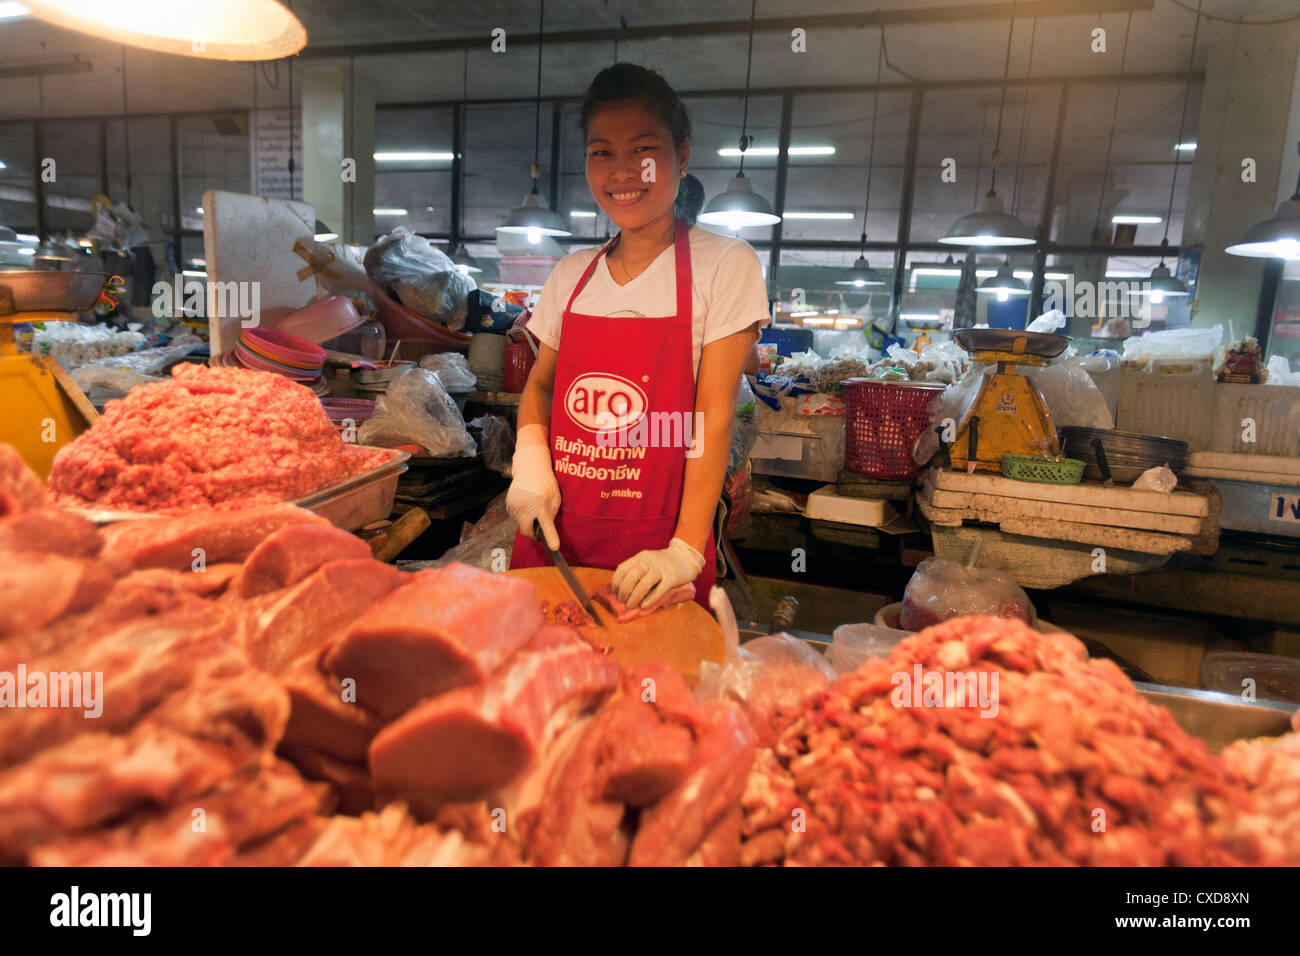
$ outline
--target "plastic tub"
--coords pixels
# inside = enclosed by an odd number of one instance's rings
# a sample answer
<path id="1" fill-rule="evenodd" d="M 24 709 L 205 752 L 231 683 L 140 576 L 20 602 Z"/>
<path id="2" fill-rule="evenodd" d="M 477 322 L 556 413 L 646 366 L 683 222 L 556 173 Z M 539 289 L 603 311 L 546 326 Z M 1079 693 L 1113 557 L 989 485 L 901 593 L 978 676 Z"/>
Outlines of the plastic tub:
<path id="1" fill-rule="evenodd" d="M 899 629 L 899 617 L 901 612 L 902 602 L 896 602 L 884 606 L 877 613 L 873 621 L 878 626 L 896 630 Z M 1031 616 L 1034 628 L 1041 633 L 1069 633 L 1062 628 L 1038 618 L 1031 604 Z M 904 633 L 913 633 L 904 631 Z"/>
<path id="2" fill-rule="evenodd" d="M 365 321 L 353 302 L 346 296 L 334 295 L 313 303 L 282 318 L 277 324 L 278 330 L 315 343 L 320 343 L 333 339 L 358 327 Z"/>
<path id="3" fill-rule="evenodd" d="M 296 369 L 318 373 L 326 360 L 325 350 L 315 343 L 294 335 L 278 330 L 258 328 L 246 328 L 241 331 L 238 344 L 246 350 L 274 363 Z"/>

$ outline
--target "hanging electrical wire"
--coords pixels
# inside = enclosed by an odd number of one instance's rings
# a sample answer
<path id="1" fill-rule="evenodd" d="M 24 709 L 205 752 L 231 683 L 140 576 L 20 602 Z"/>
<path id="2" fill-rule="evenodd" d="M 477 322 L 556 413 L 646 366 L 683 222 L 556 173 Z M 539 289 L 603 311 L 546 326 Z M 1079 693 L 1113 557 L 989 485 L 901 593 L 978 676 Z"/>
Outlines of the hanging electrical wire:
<path id="1" fill-rule="evenodd" d="M 1108 139 L 1107 148 L 1099 191 L 1099 198 L 1094 229 L 1094 242 L 1098 241 L 1101 229 L 1101 219 L 1106 196 L 1108 179 L 1114 140 L 1114 131 L 1117 120 L 1126 63 L 1127 51 L 1131 32 L 1132 12 L 1128 14 L 1116 92 L 1113 104 L 1110 127 L 1111 133 Z"/>

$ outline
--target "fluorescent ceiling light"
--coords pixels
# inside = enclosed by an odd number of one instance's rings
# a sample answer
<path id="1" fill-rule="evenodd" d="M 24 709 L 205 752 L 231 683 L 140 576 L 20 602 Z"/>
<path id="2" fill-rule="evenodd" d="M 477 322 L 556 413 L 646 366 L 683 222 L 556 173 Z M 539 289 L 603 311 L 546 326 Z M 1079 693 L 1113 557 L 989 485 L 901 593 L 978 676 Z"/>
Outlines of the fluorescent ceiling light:
<path id="1" fill-rule="evenodd" d="M 328 242 L 338 238 L 338 234 L 331 232 L 325 232 L 323 233 L 318 233 L 314 234 L 314 240 L 321 242 Z"/>
<path id="2" fill-rule="evenodd" d="M 204 214 L 204 209 L 200 206 L 201 207 L 196 207 L 195 212 L 201 215 Z"/>
<path id="3" fill-rule="evenodd" d="M 3 161 L 0 161 L 0 169 L 4 169 L 8 167 L 7 166 Z"/>
<path id="4" fill-rule="evenodd" d="M 796 220 L 853 220 L 857 215 L 852 212 L 794 211 L 787 211 L 782 214 L 785 219 Z"/>
<path id="5" fill-rule="evenodd" d="M 182 275 L 189 276 L 202 277 L 207 275 L 206 271 L 192 270 L 182 270 Z"/>
<path id="6" fill-rule="evenodd" d="M 960 277 L 962 269 L 958 268 L 938 267 L 918 266 L 912 268 L 912 274 L 916 276 L 955 277 Z M 995 273 L 990 271 L 986 275 L 991 275 Z"/>
<path id="7" fill-rule="evenodd" d="M 23 17 L 29 15 L 29 9 L 22 3 L 16 2 L 16 0 L 3 0 L 0 4 L 0 21 Z"/>
<path id="8" fill-rule="evenodd" d="M 1070 274 L 1055 272 L 1046 272 L 1043 277 L 1047 280 L 1066 281 L 1070 279 Z"/>
<path id="9" fill-rule="evenodd" d="M 383 152 L 374 152 L 373 157 L 376 162 L 416 162 L 439 161 L 452 161 L 454 157 L 452 152 L 430 151 L 387 151 Z"/>
<path id="10" fill-rule="evenodd" d="M 569 215 L 576 218 L 595 218 L 597 214 L 595 211 L 587 210 L 570 210 Z"/>
<path id="11" fill-rule="evenodd" d="M 806 317 L 819 315 L 820 313 L 816 311 L 800 311 L 789 313 L 790 317 Z"/>
<path id="12" fill-rule="evenodd" d="M 374 208 L 372 211 L 375 216 L 404 216 L 408 214 L 408 210 L 404 208 Z"/>
<path id="13" fill-rule="evenodd" d="M 1176 149 L 1182 151 L 1195 151 L 1198 145 L 1194 142 L 1177 143 Z"/>
<path id="14" fill-rule="evenodd" d="M 1117 224 L 1158 224 L 1163 221 L 1163 217 L 1152 215 L 1128 215 L 1121 214 L 1112 216 L 1112 223 Z"/>
<path id="15" fill-rule="evenodd" d="M 16 249 L 16 253 L 20 255 L 34 255 L 36 251 L 34 247 L 20 247 Z"/>
<path id="16" fill-rule="evenodd" d="M 273 0 L 122 0 L 110 3 L 99 0 L 24 0 L 32 16 L 44 22 L 109 41 L 177 55 L 229 61 L 248 61 L 280 59 L 298 53 L 307 43 L 307 31 L 301 22 L 284 4 Z"/>
<path id="17" fill-rule="evenodd" d="M 823 145 L 821 146 L 791 146 L 788 150 L 788 156 L 825 156 L 834 155 L 836 151 L 835 146 Z M 779 147 L 757 147 L 751 146 L 743 153 L 747 157 L 776 157 L 779 153 Z M 734 158 L 743 155 L 737 147 L 726 147 L 717 149 L 717 156 Z"/>
<path id="18" fill-rule="evenodd" d="M 939 314 L 919 313 L 900 313 L 899 318 L 903 320 L 912 321 L 938 321 L 942 318 Z"/>
<path id="19" fill-rule="evenodd" d="M 39 242 L 39 237 L 31 234 L 20 234 L 16 234 L 16 239 L 20 241 L 35 243 Z"/>
<path id="20" fill-rule="evenodd" d="M 1105 279 L 1130 278 L 1147 278 L 1149 273 L 1144 272 L 1119 270 L 1117 271 L 1108 271 L 1105 275 Z"/>

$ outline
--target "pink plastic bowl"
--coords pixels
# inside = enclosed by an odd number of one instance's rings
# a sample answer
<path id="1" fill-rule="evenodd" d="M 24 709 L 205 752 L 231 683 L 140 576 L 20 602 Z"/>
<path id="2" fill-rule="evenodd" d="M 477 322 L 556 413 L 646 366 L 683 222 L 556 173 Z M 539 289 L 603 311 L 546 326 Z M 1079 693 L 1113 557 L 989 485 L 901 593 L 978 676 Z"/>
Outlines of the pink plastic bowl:
<path id="1" fill-rule="evenodd" d="M 315 343 L 325 342 L 344 334 L 360 326 L 365 320 L 349 297 L 334 295 L 309 305 L 281 319 L 277 324 L 278 330 Z"/>

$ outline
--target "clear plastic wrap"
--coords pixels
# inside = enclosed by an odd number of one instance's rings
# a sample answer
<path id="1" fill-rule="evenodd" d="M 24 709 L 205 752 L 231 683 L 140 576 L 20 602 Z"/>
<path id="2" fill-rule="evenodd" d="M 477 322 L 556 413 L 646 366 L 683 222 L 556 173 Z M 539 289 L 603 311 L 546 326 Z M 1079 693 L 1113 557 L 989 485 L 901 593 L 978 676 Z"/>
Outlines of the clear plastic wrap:
<path id="1" fill-rule="evenodd" d="M 376 282 L 391 289 L 402 304 L 420 315 L 443 324 L 456 332 L 464 326 L 468 310 L 468 295 L 477 288 L 473 279 L 460 271 L 448 256 L 423 237 L 401 227 L 381 238 L 367 251 L 364 261 L 366 272 Z"/>
<path id="2" fill-rule="evenodd" d="M 1267 366 L 1268 376 L 1265 384 L 1291 386 L 1300 386 L 1300 373 L 1292 371 L 1290 360 L 1283 356 L 1273 355 L 1268 360 Z"/>
<path id="3" fill-rule="evenodd" d="M 785 632 L 754 639 L 740 646 L 736 655 L 720 665 L 708 662 L 701 665 L 701 678 L 695 693 L 697 700 L 728 700 L 739 704 L 750 718 L 760 747 L 771 745 L 783 729 L 800 714 L 808 697 L 826 687 L 835 678 L 835 671 L 827 660 L 806 642 Z"/>
<path id="4" fill-rule="evenodd" d="M 419 362 L 420 367 L 437 373 L 448 392 L 466 392 L 474 390 L 477 384 L 477 376 L 470 370 L 466 356 L 456 352 L 446 352 L 423 356 Z"/>
<path id="5" fill-rule="evenodd" d="M 464 420 L 436 372 L 414 366 L 390 382 L 385 394 L 378 398 L 374 416 L 361 425 L 358 435 L 358 443 L 390 446 L 409 443 L 419 444 L 432 457 L 473 456 L 477 454 L 476 444 L 466 428 Z"/>
<path id="6" fill-rule="evenodd" d="M 507 477 L 512 477 L 511 468 L 516 436 L 513 429 L 505 419 L 498 416 L 484 415 L 471 420 L 470 426 L 480 429 L 482 450 L 486 467 Z"/>
<path id="7" fill-rule="evenodd" d="M 137 385 L 163 380 L 162 371 L 183 358 L 204 342 L 196 336 L 187 334 L 176 339 L 169 346 L 97 359 L 78 366 L 71 374 L 73 380 L 85 393 L 97 387 L 108 393 L 124 395 Z"/>
<path id="8" fill-rule="evenodd" d="M 1125 368 L 1136 369 L 1146 368 L 1151 362 L 1169 360 L 1210 361 L 1223 341 L 1224 329 L 1221 324 L 1210 328 L 1184 328 L 1168 329 L 1126 339 L 1123 344 L 1122 363 Z"/>
<path id="9" fill-rule="evenodd" d="M 868 623 L 842 625 L 834 629 L 832 643 L 826 657 L 837 674 L 844 674 L 855 670 L 869 657 L 887 657 L 901 640 L 911 636 L 910 632 Z"/>
<path id="10" fill-rule="evenodd" d="M 1010 574 L 1000 570 L 969 568 L 939 557 L 931 557 L 921 562 L 906 587 L 899 618 L 900 627 L 909 631 L 917 631 L 952 618 L 969 615 L 989 615 L 1004 618 L 1015 618 L 1032 625 L 1034 620 L 1033 609 L 1027 595 Z"/>

